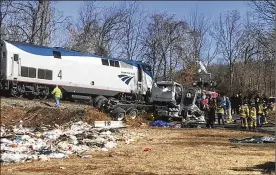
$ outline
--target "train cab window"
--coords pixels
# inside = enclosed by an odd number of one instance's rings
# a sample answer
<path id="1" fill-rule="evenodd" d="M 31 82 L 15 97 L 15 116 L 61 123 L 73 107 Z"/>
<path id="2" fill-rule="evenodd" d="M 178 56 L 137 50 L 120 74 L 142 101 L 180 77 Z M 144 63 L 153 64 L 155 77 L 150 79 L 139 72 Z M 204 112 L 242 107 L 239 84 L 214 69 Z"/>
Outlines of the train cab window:
<path id="1" fill-rule="evenodd" d="M 119 62 L 120 61 L 117 61 L 109 60 L 110 66 L 116 67 L 120 67 Z"/>
<path id="2" fill-rule="evenodd" d="M 32 78 L 36 78 L 36 68 L 29 67 L 29 76 L 28 77 Z"/>
<path id="3" fill-rule="evenodd" d="M 19 57 L 19 55 L 18 54 L 14 54 L 14 61 L 18 61 Z"/>
<path id="4" fill-rule="evenodd" d="M 57 51 L 53 51 L 53 54 L 54 58 L 58 58 L 61 59 L 61 53 Z"/>
<path id="5" fill-rule="evenodd" d="M 120 61 L 115 61 L 115 67 L 120 67 L 119 62 Z"/>
<path id="6" fill-rule="evenodd" d="M 3 57 L 5 60 L 6 56 L 6 52 L 2 52 Z"/>
<path id="7" fill-rule="evenodd" d="M 110 66 L 116 67 L 115 66 L 115 61 L 111 60 L 109 60 Z"/>
<path id="8" fill-rule="evenodd" d="M 102 65 L 110 66 L 109 65 L 109 64 L 108 60 L 104 59 L 102 59 Z"/>

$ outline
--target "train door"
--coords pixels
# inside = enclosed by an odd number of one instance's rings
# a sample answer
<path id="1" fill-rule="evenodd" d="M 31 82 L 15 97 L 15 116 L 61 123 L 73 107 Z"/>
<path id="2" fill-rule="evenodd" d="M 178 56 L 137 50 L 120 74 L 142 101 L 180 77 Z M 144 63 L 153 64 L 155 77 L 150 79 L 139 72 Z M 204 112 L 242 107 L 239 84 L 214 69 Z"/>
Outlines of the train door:
<path id="1" fill-rule="evenodd" d="M 6 71 L 7 59 L 6 51 L 4 45 L 5 44 L 1 42 L 1 49 L 0 47 L 1 51 L 1 57 L 0 62 L 1 68 L 0 75 L 6 75 Z"/>
<path id="2" fill-rule="evenodd" d="M 13 54 L 12 61 L 12 76 L 15 77 L 19 76 L 20 74 L 20 70 L 19 66 L 20 68 L 20 63 L 19 54 Z"/>
<path id="3" fill-rule="evenodd" d="M 137 67 L 138 69 L 136 70 L 138 70 L 137 74 L 138 76 L 137 87 L 138 89 L 137 90 L 138 94 L 142 94 L 143 90 L 143 70 L 142 65 L 139 65 L 138 63 Z"/>

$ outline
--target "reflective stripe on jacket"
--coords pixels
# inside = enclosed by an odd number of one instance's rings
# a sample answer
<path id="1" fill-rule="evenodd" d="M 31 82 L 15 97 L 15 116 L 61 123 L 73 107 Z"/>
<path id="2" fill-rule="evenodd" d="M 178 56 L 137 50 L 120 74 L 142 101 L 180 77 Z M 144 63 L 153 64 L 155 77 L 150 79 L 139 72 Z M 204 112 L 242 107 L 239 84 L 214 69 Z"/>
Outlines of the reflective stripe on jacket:
<path id="1" fill-rule="evenodd" d="M 54 89 L 51 94 L 52 94 L 56 97 L 54 98 L 59 98 L 63 95 L 62 94 L 61 90 L 57 87 L 55 88 Z"/>
<path id="2" fill-rule="evenodd" d="M 249 113 L 251 118 L 256 118 L 256 114 L 257 116 L 256 112 L 256 108 L 254 107 L 253 107 L 249 110 L 250 112 Z"/>
<path id="3" fill-rule="evenodd" d="M 223 106 L 219 105 L 218 107 L 217 105 L 217 110 L 215 111 L 219 114 L 224 114 L 224 110 Z"/>
<path id="4" fill-rule="evenodd" d="M 239 108 L 240 116 L 241 117 L 247 117 L 249 113 L 249 109 L 247 105 L 243 105 Z"/>

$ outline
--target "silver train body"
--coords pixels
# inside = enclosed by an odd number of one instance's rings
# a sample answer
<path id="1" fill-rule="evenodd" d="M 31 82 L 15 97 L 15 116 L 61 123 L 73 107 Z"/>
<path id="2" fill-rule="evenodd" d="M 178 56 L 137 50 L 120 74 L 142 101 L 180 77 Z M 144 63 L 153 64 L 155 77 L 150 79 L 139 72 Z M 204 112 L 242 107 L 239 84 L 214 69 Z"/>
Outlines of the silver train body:
<path id="1" fill-rule="evenodd" d="M 152 89 L 153 77 L 150 66 L 142 62 L 127 60 L 101 57 L 96 55 L 72 51 L 61 48 L 54 48 L 32 45 L 24 43 L 18 43 L 5 41 L 1 41 L 1 91 L 9 91 L 14 96 L 26 93 L 44 97 L 49 95 L 49 91 L 56 85 L 59 85 L 66 94 L 71 94 L 91 96 L 91 97 L 101 95 L 109 97 L 116 97 L 136 94 L 145 95 L 148 88 Z"/>

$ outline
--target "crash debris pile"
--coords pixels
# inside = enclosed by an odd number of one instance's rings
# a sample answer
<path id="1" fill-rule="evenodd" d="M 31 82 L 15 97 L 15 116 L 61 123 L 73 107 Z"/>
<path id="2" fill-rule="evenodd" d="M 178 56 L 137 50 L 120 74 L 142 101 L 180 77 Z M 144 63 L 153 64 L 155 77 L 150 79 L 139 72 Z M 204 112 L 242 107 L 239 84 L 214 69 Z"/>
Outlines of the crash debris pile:
<path id="1" fill-rule="evenodd" d="M 56 158 L 67 158 L 71 154 L 81 155 L 88 151 L 107 151 L 117 146 L 117 141 L 124 141 L 128 144 L 136 139 L 135 137 L 141 137 L 141 135 L 130 133 L 116 129 L 93 128 L 92 126 L 84 122 L 80 121 L 78 122 L 69 124 L 55 128 L 39 127 L 41 128 L 27 128 L 22 126 L 21 124 L 10 129 L 4 126 L 1 126 L 1 157 L 0 161 L 4 164 L 37 160 L 43 161 Z"/>
<path id="2" fill-rule="evenodd" d="M 229 139 L 230 142 L 235 143 L 275 143 L 276 138 L 272 136 L 253 136 L 253 137 L 241 139 Z"/>

